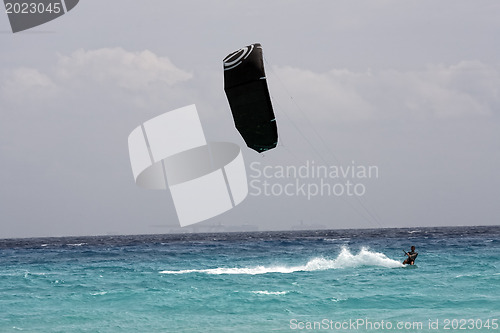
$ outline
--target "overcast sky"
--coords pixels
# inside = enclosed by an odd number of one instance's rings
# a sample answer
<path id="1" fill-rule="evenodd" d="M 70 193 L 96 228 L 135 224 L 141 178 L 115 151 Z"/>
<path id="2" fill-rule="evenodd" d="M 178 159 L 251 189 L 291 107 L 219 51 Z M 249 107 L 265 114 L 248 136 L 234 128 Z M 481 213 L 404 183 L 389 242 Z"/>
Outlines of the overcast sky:
<path id="1" fill-rule="evenodd" d="M 145 190 L 135 186 L 128 154 L 127 137 L 136 126 L 160 114 L 190 104 L 196 104 L 208 140 L 234 142 L 241 145 L 249 177 L 256 174 L 248 167 L 257 161 L 259 168 L 311 164 L 333 166 L 377 166 L 378 178 L 360 180 L 367 190 L 363 197 L 333 196 L 250 196 L 233 210 L 198 224 L 233 226 L 251 224 L 263 229 L 293 229 L 299 224 L 332 228 L 398 227 L 500 224 L 500 26 L 500 3 L 496 1 L 401 1 L 397 0 L 347 1 L 322 0 L 312 1 L 244 1 L 82 0 L 71 12 L 49 23 L 21 33 L 12 34 L 6 13 L 0 17 L 0 237 L 163 233 L 179 225 L 170 192 Z M 280 134 L 280 146 L 262 156 L 247 148 L 235 128 L 223 89 L 222 59 L 234 50 L 257 41 L 263 45 L 267 76 Z M 291 181 L 274 179 L 277 184 Z"/>

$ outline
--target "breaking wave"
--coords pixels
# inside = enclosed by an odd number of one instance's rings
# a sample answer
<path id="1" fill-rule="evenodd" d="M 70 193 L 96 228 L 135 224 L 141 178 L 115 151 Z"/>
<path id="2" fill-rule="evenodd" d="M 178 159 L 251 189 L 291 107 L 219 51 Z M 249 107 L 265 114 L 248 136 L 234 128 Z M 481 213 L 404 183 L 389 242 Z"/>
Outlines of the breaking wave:
<path id="1" fill-rule="evenodd" d="M 269 266 L 237 267 L 233 268 L 221 267 L 208 269 L 166 270 L 159 272 L 162 274 L 176 274 L 201 273 L 218 275 L 223 274 L 239 274 L 254 275 L 272 273 L 281 273 L 285 274 L 302 271 L 316 271 L 332 269 L 353 268 L 365 266 L 377 267 L 394 268 L 403 267 L 401 262 L 388 258 L 385 254 L 371 251 L 364 248 L 357 254 L 352 254 L 349 249 L 344 247 L 336 259 L 328 259 L 320 257 L 312 259 L 304 265 L 296 266 L 285 266 L 279 265 Z"/>

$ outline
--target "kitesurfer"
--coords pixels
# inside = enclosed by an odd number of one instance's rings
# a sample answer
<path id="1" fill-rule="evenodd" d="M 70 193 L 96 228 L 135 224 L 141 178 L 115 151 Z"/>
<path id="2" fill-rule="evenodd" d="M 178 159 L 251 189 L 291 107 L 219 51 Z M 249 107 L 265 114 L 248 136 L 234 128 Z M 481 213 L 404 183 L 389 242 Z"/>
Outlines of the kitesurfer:
<path id="1" fill-rule="evenodd" d="M 405 254 L 409 257 L 403 262 L 404 265 L 408 264 L 410 265 L 414 265 L 415 260 L 418 255 L 418 254 L 415 250 L 415 246 L 411 246 L 411 250 L 410 252 L 406 252 L 405 250 Z"/>

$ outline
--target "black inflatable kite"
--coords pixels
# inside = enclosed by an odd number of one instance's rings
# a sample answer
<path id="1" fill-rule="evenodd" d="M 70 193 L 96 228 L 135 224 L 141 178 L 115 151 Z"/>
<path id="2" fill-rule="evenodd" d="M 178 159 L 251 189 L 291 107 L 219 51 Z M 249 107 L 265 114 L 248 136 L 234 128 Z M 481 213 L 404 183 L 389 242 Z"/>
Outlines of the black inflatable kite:
<path id="1" fill-rule="evenodd" d="M 247 145 L 249 147 L 260 153 L 276 147 L 278 139 L 278 135 L 275 117 L 265 76 L 261 45 L 257 43 L 242 48 L 230 54 L 223 60 L 224 68 L 224 89 L 233 115 L 234 123 Z"/>

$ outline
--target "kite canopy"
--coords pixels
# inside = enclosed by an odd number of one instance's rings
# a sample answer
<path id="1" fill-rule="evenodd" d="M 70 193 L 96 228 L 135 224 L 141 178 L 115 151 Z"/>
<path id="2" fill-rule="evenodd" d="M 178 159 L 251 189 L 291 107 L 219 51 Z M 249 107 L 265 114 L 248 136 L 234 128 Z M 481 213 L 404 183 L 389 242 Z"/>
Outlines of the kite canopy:
<path id="1" fill-rule="evenodd" d="M 264 70 L 262 51 L 262 46 L 257 43 L 242 48 L 230 54 L 223 60 L 224 68 L 224 89 L 232 112 L 235 125 L 249 148 L 251 148 L 260 153 L 276 147 L 278 139 L 277 127 Z"/>

